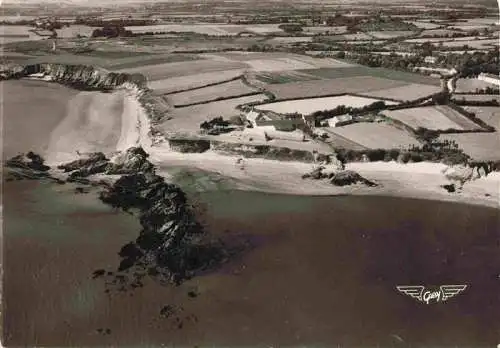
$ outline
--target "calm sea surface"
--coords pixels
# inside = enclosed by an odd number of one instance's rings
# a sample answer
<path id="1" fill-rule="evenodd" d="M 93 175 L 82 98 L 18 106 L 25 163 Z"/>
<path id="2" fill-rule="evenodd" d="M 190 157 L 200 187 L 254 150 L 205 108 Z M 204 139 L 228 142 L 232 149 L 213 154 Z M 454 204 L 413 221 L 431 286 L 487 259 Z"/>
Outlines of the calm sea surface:
<path id="1" fill-rule="evenodd" d="M 108 297 L 100 280 L 91 280 L 92 271 L 101 268 L 112 269 L 120 262 L 117 253 L 121 246 L 137 236 L 140 226 L 133 216 L 115 211 L 97 202 L 96 193 L 72 194 L 74 186 L 21 182 L 4 184 L 4 343 L 9 346 L 58 346 L 155 345 L 276 346 L 366 346 L 423 345 L 448 346 L 495 345 L 499 342 L 500 308 L 499 210 L 449 203 L 382 197 L 303 197 L 235 191 L 192 192 L 192 198 L 207 208 L 202 217 L 211 232 L 224 239 L 250 241 L 257 247 L 212 273 L 198 277 L 175 288 L 149 283 L 131 295 L 125 294 Z M 422 285 L 432 287 L 445 284 L 468 284 L 467 290 L 443 303 L 423 304 L 395 290 L 396 285 Z M 159 311 L 166 304 L 178 309 L 172 318 L 160 318 Z M 110 329 L 109 334 L 101 334 L 96 329 Z M 190 298 L 190 290 L 199 295 Z"/>

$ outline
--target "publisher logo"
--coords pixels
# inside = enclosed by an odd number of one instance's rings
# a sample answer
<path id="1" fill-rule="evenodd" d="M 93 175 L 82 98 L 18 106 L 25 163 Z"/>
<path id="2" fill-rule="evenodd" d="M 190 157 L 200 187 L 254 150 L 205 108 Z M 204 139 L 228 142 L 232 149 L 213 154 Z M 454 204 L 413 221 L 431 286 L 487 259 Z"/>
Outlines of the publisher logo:
<path id="1" fill-rule="evenodd" d="M 423 303 L 427 304 L 443 302 L 447 301 L 450 298 L 455 296 L 464 291 L 467 287 L 467 285 L 443 285 L 438 288 L 431 289 L 424 286 L 396 286 L 397 290 L 404 294 L 409 296 Z"/>

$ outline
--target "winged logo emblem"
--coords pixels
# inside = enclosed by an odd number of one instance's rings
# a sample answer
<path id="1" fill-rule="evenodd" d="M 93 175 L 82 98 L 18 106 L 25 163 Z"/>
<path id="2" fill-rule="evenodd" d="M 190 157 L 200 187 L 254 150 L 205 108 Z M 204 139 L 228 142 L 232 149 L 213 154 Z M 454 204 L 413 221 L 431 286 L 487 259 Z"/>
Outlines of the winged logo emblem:
<path id="1" fill-rule="evenodd" d="M 438 289 L 430 290 L 423 286 L 404 285 L 402 286 L 398 286 L 396 287 L 398 291 L 426 304 L 430 304 L 433 300 L 435 303 L 440 302 L 444 302 L 450 298 L 455 296 L 464 291 L 467 287 L 467 285 L 441 285 Z"/>
<path id="2" fill-rule="evenodd" d="M 442 300 L 445 301 L 450 298 L 457 295 L 461 292 L 464 291 L 467 287 L 467 285 L 443 285 L 440 287 L 442 294 Z"/>
<path id="3" fill-rule="evenodd" d="M 397 290 L 409 296 L 418 300 L 419 301 L 423 301 L 422 296 L 423 292 L 425 288 L 424 286 L 397 286 Z"/>

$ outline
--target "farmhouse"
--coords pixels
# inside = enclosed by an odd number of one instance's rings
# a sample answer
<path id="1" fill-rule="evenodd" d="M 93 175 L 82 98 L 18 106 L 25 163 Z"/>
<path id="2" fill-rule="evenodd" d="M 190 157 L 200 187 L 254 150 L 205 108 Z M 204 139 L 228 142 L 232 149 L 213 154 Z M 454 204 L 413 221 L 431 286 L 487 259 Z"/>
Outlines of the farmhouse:
<path id="1" fill-rule="evenodd" d="M 424 59 L 424 62 L 427 63 L 431 64 L 435 64 L 437 60 L 437 57 L 430 56 L 426 56 Z"/>
<path id="2" fill-rule="evenodd" d="M 500 76 L 495 75 L 491 74 L 482 73 L 478 75 L 478 80 L 481 80 L 492 84 L 498 86 L 500 86 Z"/>
<path id="3" fill-rule="evenodd" d="M 454 69 L 439 68 L 421 67 L 415 67 L 414 70 L 414 72 L 431 73 L 437 73 L 441 75 L 442 76 L 451 76 L 456 74 L 458 72 Z"/>
<path id="4" fill-rule="evenodd" d="M 327 120 L 327 125 L 330 127 L 337 127 L 349 124 L 353 122 L 353 118 L 351 115 L 347 114 L 344 115 L 336 116 L 332 118 Z"/>
<path id="5" fill-rule="evenodd" d="M 246 113 L 245 116 L 246 118 L 255 128 L 260 127 L 274 126 L 275 130 L 290 131 L 296 130 L 297 126 L 303 125 L 305 121 L 303 116 L 299 114 L 287 115 L 283 115 L 270 111 L 257 111 L 253 110 Z"/>

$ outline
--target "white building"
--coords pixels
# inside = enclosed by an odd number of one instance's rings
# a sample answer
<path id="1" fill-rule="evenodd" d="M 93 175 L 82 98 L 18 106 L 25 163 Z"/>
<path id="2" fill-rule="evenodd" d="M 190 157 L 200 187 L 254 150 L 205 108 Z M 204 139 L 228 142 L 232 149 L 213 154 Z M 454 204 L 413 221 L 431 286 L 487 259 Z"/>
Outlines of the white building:
<path id="1" fill-rule="evenodd" d="M 353 120 L 352 116 L 348 114 L 344 115 L 336 116 L 332 118 L 327 120 L 327 123 L 329 127 L 336 127 L 348 124 L 352 122 Z"/>
<path id="2" fill-rule="evenodd" d="M 491 74 L 481 73 L 478 77 L 478 79 L 492 84 L 497 86 L 500 87 L 500 76 L 495 75 Z"/>
<path id="3" fill-rule="evenodd" d="M 427 63 L 431 64 L 435 64 L 437 60 L 437 57 L 430 56 L 426 56 L 424 59 L 424 62 Z"/>

